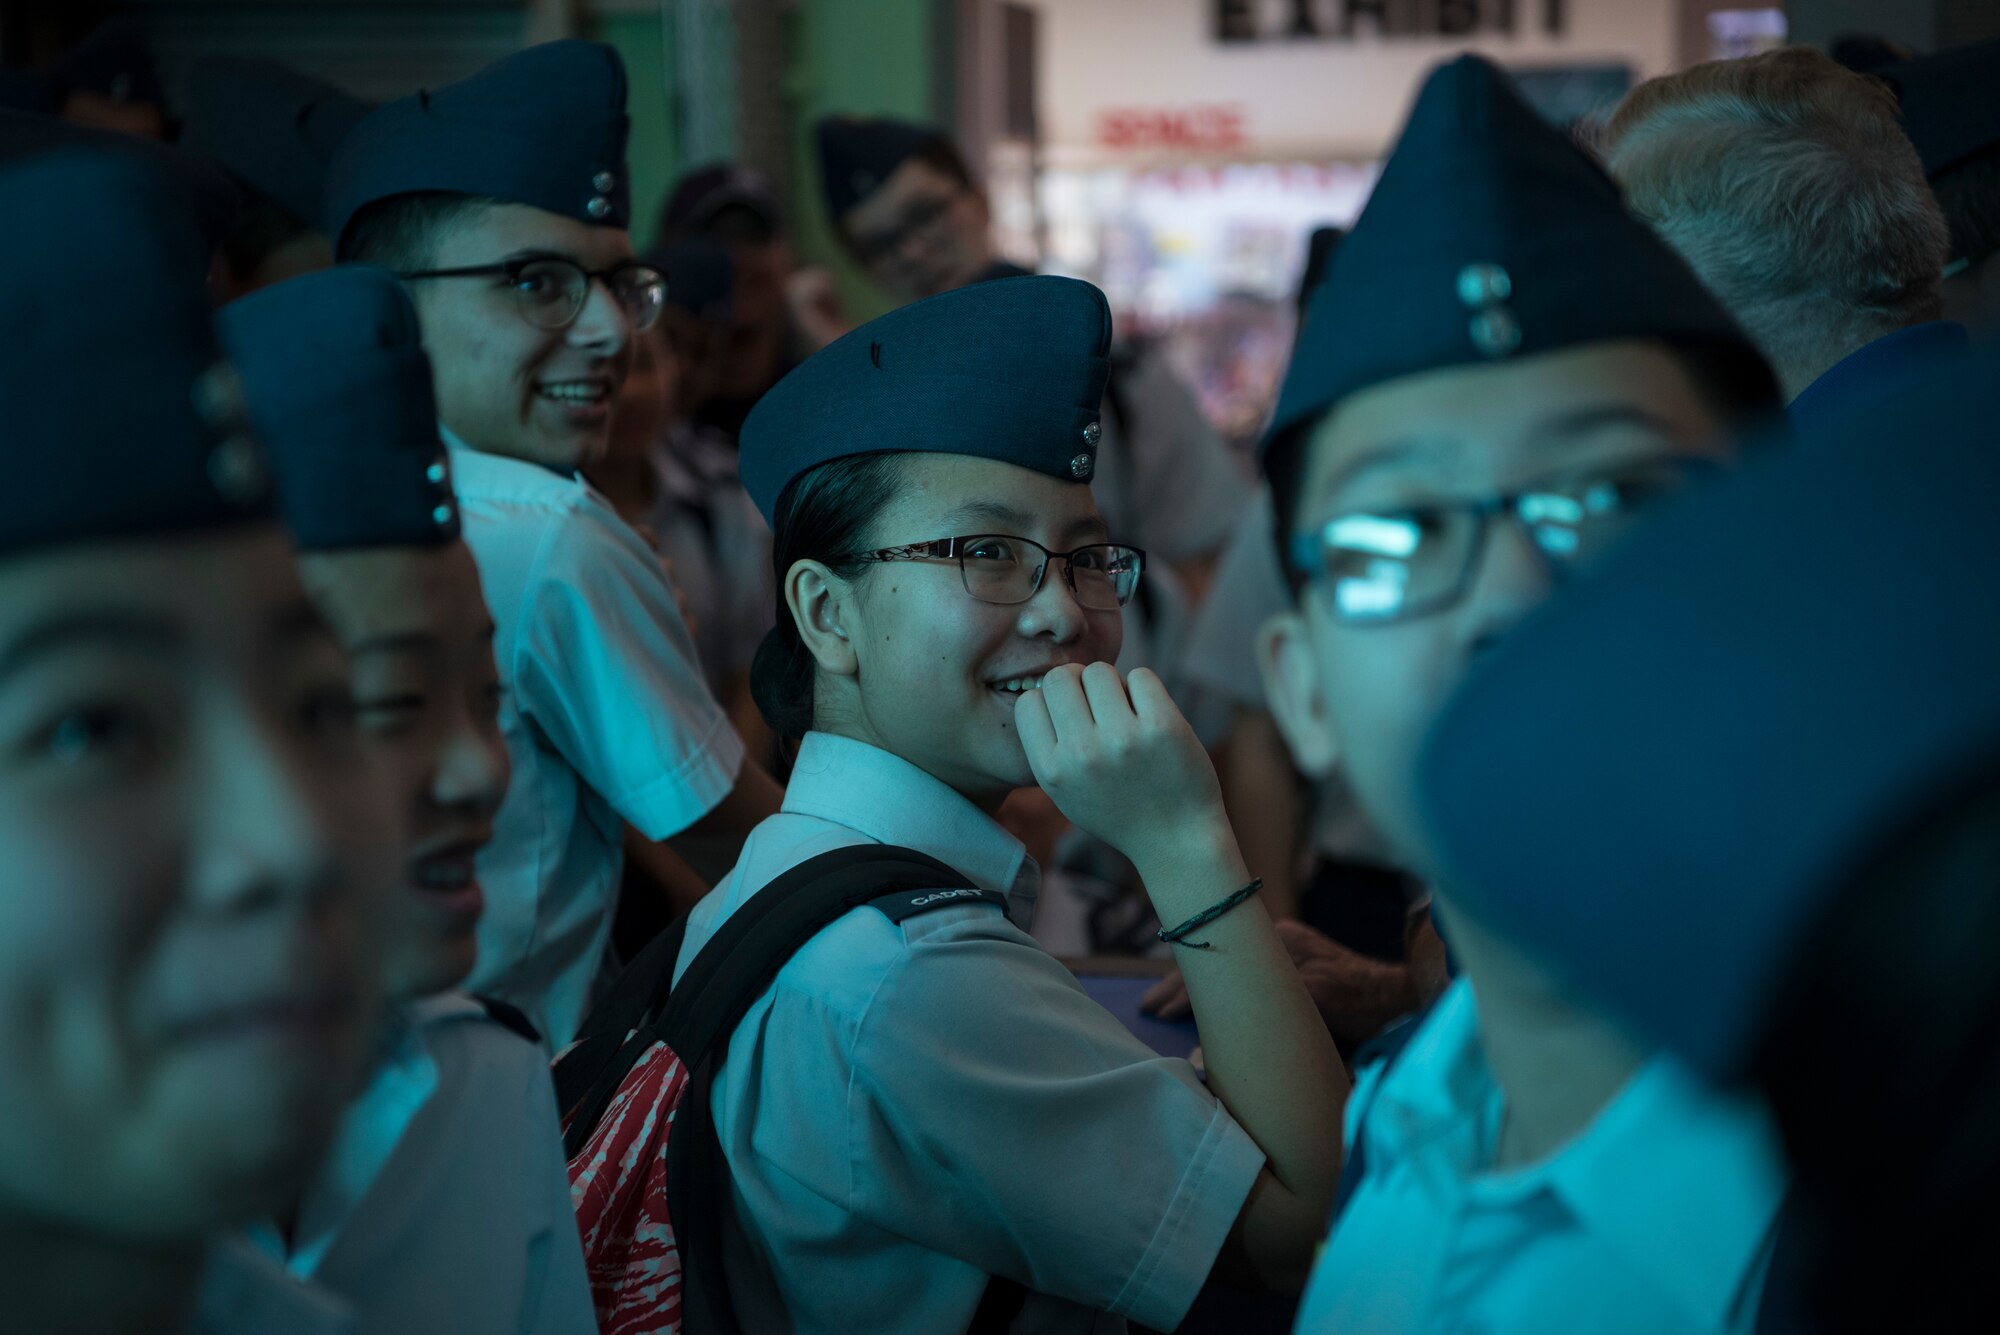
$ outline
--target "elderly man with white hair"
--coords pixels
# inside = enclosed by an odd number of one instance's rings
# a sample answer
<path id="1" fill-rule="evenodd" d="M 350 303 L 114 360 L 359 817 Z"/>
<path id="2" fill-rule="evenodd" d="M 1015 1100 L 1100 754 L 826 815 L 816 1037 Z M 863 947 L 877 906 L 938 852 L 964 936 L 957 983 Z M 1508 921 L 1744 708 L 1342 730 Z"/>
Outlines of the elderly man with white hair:
<path id="1" fill-rule="evenodd" d="M 1615 111 L 1599 141 L 1605 163 L 1626 191 L 1628 204 L 1677 249 L 1758 344 L 1779 377 L 1794 425 L 1808 433 L 1871 399 L 1905 367 L 1951 354 L 1967 341 L 1963 326 L 1942 319 L 1941 281 L 1949 250 L 1948 228 L 1887 86 L 1806 48 L 1789 48 L 1746 59 L 1703 64 L 1640 84 Z"/>

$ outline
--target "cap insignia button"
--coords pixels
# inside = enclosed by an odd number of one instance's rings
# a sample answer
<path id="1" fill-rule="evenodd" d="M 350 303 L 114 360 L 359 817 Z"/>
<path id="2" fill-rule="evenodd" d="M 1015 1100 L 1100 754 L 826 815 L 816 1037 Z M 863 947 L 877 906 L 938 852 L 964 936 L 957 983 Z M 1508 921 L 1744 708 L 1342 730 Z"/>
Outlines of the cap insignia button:
<path id="1" fill-rule="evenodd" d="M 1078 454 L 1070 462 L 1070 472 L 1077 478 L 1081 479 L 1088 478 L 1093 470 L 1094 462 L 1090 454 Z"/>
<path id="2" fill-rule="evenodd" d="M 1098 444 L 1101 438 L 1101 426 L 1099 422 L 1093 421 L 1085 425 L 1082 432 L 1083 439 L 1086 445 L 1094 447 Z"/>
<path id="3" fill-rule="evenodd" d="M 427 481 L 435 485 L 441 485 L 445 482 L 447 475 L 446 465 L 441 461 L 436 461 L 429 465 L 425 474 Z"/>
<path id="4" fill-rule="evenodd" d="M 587 213 L 594 219 L 604 219 L 611 211 L 611 205 L 608 199 L 601 194 L 590 199 L 586 207 Z"/>
<path id="5" fill-rule="evenodd" d="M 615 188 L 617 181 L 616 175 L 608 171 L 601 171 L 594 176 L 592 183 L 593 190 L 600 195 L 608 194 Z"/>
<path id="6" fill-rule="evenodd" d="M 447 504 L 441 504 L 433 510 L 431 517 L 435 525 L 440 528 L 448 527 L 453 518 L 453 508 Z"/>
<path id="7" fill-rule="evenodd" d="M 268 472 L 260 450 L 251 440 L 243 436 L 235 436 L 225 441 L 212 450 L 207 459 L 207 473 L 219 496 L 233 505 L 244 506 L 256 500 L 265 490 L 268 480 Z"/>
<path id="8" fill-rule="evenodd" d="M 1511 310 L 1504 306 L 1495 306 L 1474 317 L 1470 325 L 1470 335 L 1475 348 L 1485 356 L 1493 358 L 1504 357 L 1520 346 L 1522 332 L 1519 323 Z"/>
<path id="9" fill-rule="evenodd" d="M 1462 268 L 1457 278 L 1457 294 L 1461 303 L 1468 309 L 1476 310 L 1507 301 L 1511 295 L 1511 278 L 1507 270 L 1498 265 L 1489 263 L 1473 263 Z"/>

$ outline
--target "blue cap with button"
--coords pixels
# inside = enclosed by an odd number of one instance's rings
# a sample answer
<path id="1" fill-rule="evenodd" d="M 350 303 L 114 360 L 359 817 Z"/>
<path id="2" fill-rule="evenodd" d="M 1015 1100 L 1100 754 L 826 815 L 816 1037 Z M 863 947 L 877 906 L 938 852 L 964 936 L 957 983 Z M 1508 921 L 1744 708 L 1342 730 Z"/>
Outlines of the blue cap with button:
<path id="1" fill-rule="evenodd" d="M 1599 341 L 1640 338 L 1712 347 L 1734 360 L 1776 402 L 1776 386 L 1755 347 L 1681 260 L 1648 227 L 1625 210 L 1616 185 L 1596 164 L 1528 106 L 1504 71 L 1478 56 L 1462 56 L 1430 74 L 1369 201 L 1310 299 L 1271 426 L 1271 437 L 1308 421 L 1358 390 L 1423 371 L 1523 356 Z"/>
<path id="2" fill-rule="evenodd" d="M 209 255 L 226 237 L 238 218 L 242 194 L 226 173 L 201 156 L 175 146 L 137 136 L 77 124 L 58 117 L 22 111 L 0 110 L 0 163 L 25 161 L 50 153 L 104 153 L 137 162 L 155 174 L 179 208 L 196 226 L 204 244 L 197 260 L 206 274 Z"/>
<path id="3" fill-rule="evenodd" d="M 631 206 L 625 152 L 629 127 L 626 73 L 616 50 L 601 43 L 572 39 L 538 45 L 501 60 L 459 82 L 390 102 L 366 116 L 344 142 L 329 172 L 325 230 L 338 242 L 357 213 L 370 204 L 408 193 L 447 192 L 523 205 L 597 225 L 626 229 Z"/>
<path id="4" fill-rule="evenodd" d="M 1543 956 L 1570 983 L 1712 1075 L 1735 1075 L 1749 1058 L 1797 952 L 1850 873 L 1963 784 L 2000 771 L 2000 619 L 1990 615 L 1990 586 L 2000 567 L 2000 456 L 1994 428 L 2000 349 L 1987 347 L 1794 448 L 1769 448 L 1735 476 L 1661 514 L 1501 641 L 1435 724 L 1419 769 L 1419 792 L 1455 905 Z"/>
<path id="5" fill-rule="evenodd" d="M 17 552 L 75 542 L 213 528 L 270 518 L 270 487 L 260 451 L 243 431 L 239 391 L 219 359 L 206 287 L 206 255 L 186 212 L 161 177 L 130 156 L 54 154 L 0 171 L 0 248 L 10 260 L 0 276 L 0 321 L 16 334 L 0 367 L 0 447 L 5 449 L 8 484 L 0 490 L 0 551 Z"/>
<path id="6" fill-rule="evenodd" d="M 834 221 L 878 190 L 893 172 L 907 160 L 946 140 L 937 128 L 890 118 L 845 115 L 824 117 L 815 128 L 823 194 L 828 216 Z"/>
<path id="7" fill-rule="evenodd" d="M 323 205 L 326 173 L 336 150 L 371 107 L 332 85 L 269 61 L 213 56 L 196 64 L 189 75 L 188 98 L 179 144 L 218 163 L 245 184 L 278 203 L 301 220 L 317 227 Z"/>
<path id="8" fill-rule="evenodd" d="M 250 417 L 273 453 L 283 517 L 303 550 L 438 545 L 458 537 L 459 520 L 438 429 L 430 360 L 421 345 L 418 318 L 408 296 L 392 272 L 371 266 L 346 265 L 281 282 L 231 303 L 219 314 L 220 331 L 241 378 Z"/>
<path id="9" fill-rule="evenodd" d="M 1104 295 L 1088 282 L 1053 276 L 1031 276 L 1003 282 L 976 284 L 907 305 L 853 330 L 794 369 L 756 404 L 742 428 L 740 469 L 744 484 L 768 523 L 792 480 L 834 459 L 883 452 L 953 453 L 1001 460 L 1070 482 L 1088 482 L 1095 470 L 1101 399 L 1108 371 L 1112 320 Z"/>

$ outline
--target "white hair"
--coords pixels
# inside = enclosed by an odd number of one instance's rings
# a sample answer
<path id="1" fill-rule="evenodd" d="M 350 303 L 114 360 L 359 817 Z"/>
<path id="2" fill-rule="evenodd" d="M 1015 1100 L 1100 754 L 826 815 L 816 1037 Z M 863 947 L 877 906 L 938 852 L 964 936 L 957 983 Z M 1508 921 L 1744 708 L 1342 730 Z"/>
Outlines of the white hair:
<path id="1" fill-rule="evenodd" d="M 1878 336 L 1939 315 L 1941 273 L 1950 247 L 1947 227 L 1886 84 L 1846 69 L 1809 48 L 1788 48 L 1741 60 L 1711 62 L 1642 83 L 1621 104 L 1599 136 L 1599 151 L 1626 192 L 1628 205 L 1677 250 L 1759 344 L 1791 397 L 1836 361 Z"/>

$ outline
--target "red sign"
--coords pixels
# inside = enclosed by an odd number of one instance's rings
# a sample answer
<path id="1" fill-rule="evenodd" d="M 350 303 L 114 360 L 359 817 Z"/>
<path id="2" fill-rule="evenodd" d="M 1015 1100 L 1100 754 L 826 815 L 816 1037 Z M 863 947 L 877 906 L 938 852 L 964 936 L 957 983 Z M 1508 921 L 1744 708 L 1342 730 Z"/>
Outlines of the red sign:
<path id="1" fill-rule="evenodd" d="M 1097 142 L 1108 148 L 1123 150 L 1167 149 L 1208 152 L 1242 149 L 1248 142 L 1245 109 L 1239 104 L 1154 108 L 1117 108 L 1100 111 L 1097 124 Z"/>

